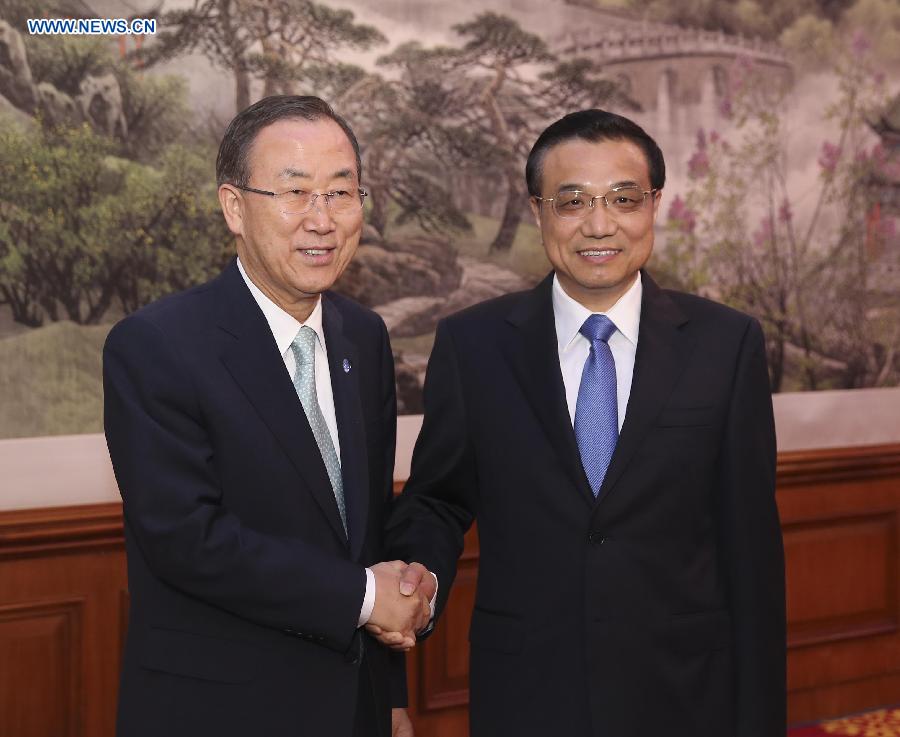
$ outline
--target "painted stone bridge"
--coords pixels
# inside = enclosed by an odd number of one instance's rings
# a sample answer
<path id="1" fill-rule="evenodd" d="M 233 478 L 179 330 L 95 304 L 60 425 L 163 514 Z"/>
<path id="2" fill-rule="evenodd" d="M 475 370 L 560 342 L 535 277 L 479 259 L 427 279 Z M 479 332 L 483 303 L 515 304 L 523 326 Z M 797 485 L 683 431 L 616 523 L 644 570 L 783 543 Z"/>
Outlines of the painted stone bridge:
<path id="1" fill-rule="evenodd" d="M 581 21 L 578 25 L 549 39 L 549 48 L 562 57 L 587 57 L 601 63 L 607 72 L 624 84 L 644 112 L 659 114 L 658 120 L 665 128 L 677 123 L 668 119 L 682 106 L 699 106 L 715 110 L 728 95 L 731 71 L 738 60 L 751 62 L 771 74 L 774 82 L 790 85 L 793 81 L 792 66 L 781 48 L 773 43 L 723 33 L 647 21 L 605 10 L 587 10 L 583 7 L 575 10 Z"/>

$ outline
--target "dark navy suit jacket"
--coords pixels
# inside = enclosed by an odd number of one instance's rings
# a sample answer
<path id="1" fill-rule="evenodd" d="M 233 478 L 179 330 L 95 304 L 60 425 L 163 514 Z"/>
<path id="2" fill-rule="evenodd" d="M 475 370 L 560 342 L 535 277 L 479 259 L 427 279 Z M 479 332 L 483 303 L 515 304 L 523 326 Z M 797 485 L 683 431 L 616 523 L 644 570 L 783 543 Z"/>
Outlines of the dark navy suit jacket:
<path id="1" fill-rule="evenodd" d="M 785 641 L 783 551 L 775 499 L 775 435 L 763 336 L 755 319 L 699 297 L 661 290 L 645 273 L 639 336 L 631 393 L 621 435 L 596 502 L 584 474 L 566 402 L 559 362 L 549 277 L 533 291 L 504 296 L 449 317 L 439 325 L 426 379 L 424 424 L 413 457 L 411 476 L 388 528 L 391 555 L 423 561 L 440 579 L 438 611 L 445 605 L 466 530 L 477 517 L 480 556 L 476 597 L 470 632 L 470 722 L 473 737 L 547 737 L 776 737 L 785 733 Z"/>
<path id="2" fill-rule="evenodd" d="M 403 663 L 356 628 L 366 582 L 364 567 L 382 559 L 383 531 L 391 498 L 396 421 L 393 363 L 386 329 L 378 315 L 332 292 L 323 295 L 323 323 L 333 386 L 349 524 L 349 540 L 343 528 L 324 463 L 267 322 L 233 261 L 218 278 L 198 288 L 160 300 L 122 320 L 110 333 L 104 352 L 105 432 L 123 502 L 129 578 L 130 612 L 119 703 L 118 732 L 122 737 L 350 735 L 362 667 L 370 670 L 382 735 L 389 729 L 390 706 L 404 703 Z"/>

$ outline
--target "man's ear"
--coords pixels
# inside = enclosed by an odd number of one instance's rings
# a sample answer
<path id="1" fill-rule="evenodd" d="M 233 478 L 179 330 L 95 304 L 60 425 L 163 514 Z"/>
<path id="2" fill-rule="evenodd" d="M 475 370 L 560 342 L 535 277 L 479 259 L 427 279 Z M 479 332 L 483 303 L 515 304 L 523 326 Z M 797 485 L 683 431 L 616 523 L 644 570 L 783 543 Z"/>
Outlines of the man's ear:
<path id="1" fill-rule="evenodd" d="M 656 222 L 658 215 L 663 193 L 662 188 L 655 193 L 653 197 L 653 219 L 654 223 Z"/>
<path id="2" fill-rule="evenodd" d="M 231 184 L 225 183 L 219 186 L 217 194 L 228 228 L 235 235 L 243 236 L 243 215 L 244 201 L 239 191 Z"/>
<path id="3" fill-rule="evenodd" d="M 529 204 L 536 224 L 539 230 L 541 229 L 541 209 L 542 203 L 533 196 L 529 198 Z"/>

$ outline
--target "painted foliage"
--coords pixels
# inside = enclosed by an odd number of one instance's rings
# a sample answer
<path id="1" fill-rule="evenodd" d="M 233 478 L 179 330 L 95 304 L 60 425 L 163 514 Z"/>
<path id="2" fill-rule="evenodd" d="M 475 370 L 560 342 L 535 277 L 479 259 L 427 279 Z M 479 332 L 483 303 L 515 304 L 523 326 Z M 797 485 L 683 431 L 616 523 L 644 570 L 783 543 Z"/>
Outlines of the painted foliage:
<path id="1" fill-rule="evenodd" d="M 572 109 L 598 106 L 632 116 L 657 139 L 666 155 L 668 174 L 651 271 L 663 284 L 703 294 L 756 315 L 765 327 L 775 392 L 900 385 L 900 248 L 896 229 L 900 199 L 900 5 L 894 0 L 740 0 L 507 0 L 490 3 L 401 0 L 321 2 L 306 0 L 168 0 L 163 4 L 130 0 L 0 0 L 0 430 L 0 438 L 100 431 L 99 351 L 109 326 L 122 315 L 166 293 L 204 281 L 226 264 L 232 250 L 215 198 L 213 164 L 220 135 L 233 113 L 267 93 L 315 93 L 330 101 L 352 124 L 362 144 L 364 184 L 370 192 L 362 246 L 338 288 L 378 311 L 388 324 L 396 354 L 401 412 L 421 412 L 421 384 L 437 320 L 469 304 L 536 283 L 549 269 L 529 213 L 523 171 L 527 152 L 541 128 Z M 157 34 L 143 37 L 29 36 L 27 17 L 146 17 L 158 19 Z"/>

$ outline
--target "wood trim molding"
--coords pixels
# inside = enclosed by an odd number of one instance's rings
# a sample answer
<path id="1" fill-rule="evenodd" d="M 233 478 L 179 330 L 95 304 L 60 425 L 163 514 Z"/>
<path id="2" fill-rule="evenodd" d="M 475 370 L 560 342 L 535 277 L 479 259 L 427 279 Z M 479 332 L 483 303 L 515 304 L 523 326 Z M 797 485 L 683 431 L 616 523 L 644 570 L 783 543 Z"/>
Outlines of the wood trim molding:
<path id="1" fill-rule="evenodd" d="M 113 547 L 123 544 L 123 528 L 121 502 L 46 508 L 0 511 L 0 559 L 25 555 L 73 549 Z M 778 457 L 777 476 L 778 488 L 900 475 L 900 443 L 849 448 L 825 449 L 780 453 Z M 394 481 L 394 493 L 402 491 L 404 480 Z"/>
<path id="2" fill-rule="evenodd" d="M 793 486 L 832 483 L 840 481 L 879 478 L 900 474 L 900 444 L 877 445 L 779 453 L 777 465 L 777 483 L 779 488 Z"/>
<path id="3" fill-rule="evenodd" d="M 0 512 L 0 560 L 51 553 L 122 547 L 124 543 L 122 511 L 122 503 L 110 503 L 38 509 L 15 510 Z"/>

